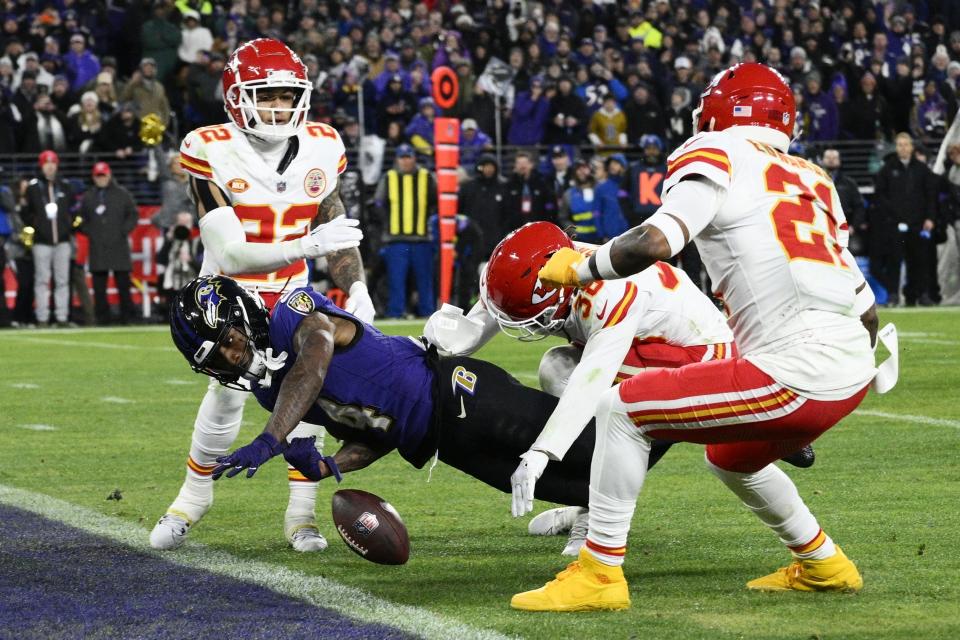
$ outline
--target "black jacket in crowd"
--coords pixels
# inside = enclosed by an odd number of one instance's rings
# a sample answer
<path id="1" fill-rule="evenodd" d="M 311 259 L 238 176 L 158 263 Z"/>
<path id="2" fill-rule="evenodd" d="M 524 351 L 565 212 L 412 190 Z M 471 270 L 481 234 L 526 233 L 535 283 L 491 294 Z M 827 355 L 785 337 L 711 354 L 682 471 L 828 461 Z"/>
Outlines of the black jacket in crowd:
<path id="1" fill-rule="evenodd" d="M 556 196 L 549 181 L 534 169 L 527 178 L 515 173 L 509 179 L 506 186 L 508 197 L 507 208 L 509 219 L 507 232 L 529 222 L 536 221 L 547 221 L 557 223 L 557 213 Z M 528 189 L 530 200 L 529 211 L 523 211 L 524 191 L 524 185 Z"/>
<path id="2" fill-rule="evenodd" d="M 925 164 L 912 157 L 906 165 L 894 154 L 886 160 L 884 165 L 875 177 L 875 215 L 871 216 L 871 224 L 894 225 L 905 223 L 909 226 L 911 231 L 919 231 L 925 219 L 936 220 L 938 215 L 938 201 L 937 177 Z"/>
<path id="3" fill-rule="evenodd" d="M 494 248 L 510 229 L 510 218 L 507 199 L 507 185 L 505 179 L 498 175 L 488 179 L 480 174 L 461 185 L 459 200 L 460 212 L 478 224 L 483 235 L 480 254 L 485 261 Z"/>
<path id="4" fill-rule="evenodd" d="M 131 267 L 131 255 L 128 238 L 138 222 L 138 211 L 132 196 L 124 187 L 112 180 L 104 190 L 92 187 L 85 192 L 80 205 L 80 214 L 83 220 L 82 230 L 89 237 L 89 267 L 91 272 L 112 271 L 129 271 Z"/>
<path id="5" fill-rule="evenodd" d="M 34 244 L 51 245 L 69 241 L 72 233 L 73 209 L 75 201 L 73 188 L 68 182 L 58 177 L 51 183 L 41 176 L 30 181 L 26 194 L 26 203 L 20 214 L 25 226 L 30 226 L 35 229 Z M 49 218 L 45 206 L 53 201 L 57 207 L 55 217 Z"/>

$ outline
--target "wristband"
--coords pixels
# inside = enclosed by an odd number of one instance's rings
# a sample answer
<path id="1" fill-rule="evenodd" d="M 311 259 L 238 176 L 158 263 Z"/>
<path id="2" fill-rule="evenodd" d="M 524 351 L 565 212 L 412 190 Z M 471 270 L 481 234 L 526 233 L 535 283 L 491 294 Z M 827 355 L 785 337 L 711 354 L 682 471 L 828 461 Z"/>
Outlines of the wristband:
<path id="1" fill-rule="evenodd" d="M 337 464 L 332 456 L 321 456 L 321 458 L 333 475 L 339 484 L 342 480 L 342 475 Z"/>
<path id="2" fill-rule="evenodd" d="M 356 280 L 350 287 L 348 292 L 348 296 L 351 297 L 355 296 L 362 289 L 362 293 L 368 293 L 368 289 L 366 283 L 360 280 Z"/>
<path id="3" fill-rule="evenodd" d="M 652 226 L 658 229 L 666 238 L 671 253 L 671 257 L 679 253 L 686 246 L 683 230 L 676 218 L 666 213 L 658 212 L 645 221 L 642 226 Z"/>

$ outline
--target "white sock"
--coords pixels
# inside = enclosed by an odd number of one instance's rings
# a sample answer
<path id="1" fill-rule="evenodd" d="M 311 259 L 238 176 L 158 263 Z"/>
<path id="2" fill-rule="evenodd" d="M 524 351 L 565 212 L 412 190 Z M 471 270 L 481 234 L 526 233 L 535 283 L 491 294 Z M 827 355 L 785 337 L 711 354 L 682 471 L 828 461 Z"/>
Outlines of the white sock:
<path id="1" fill-rule="evenodd" d="M 216 458 L 226 454 L 236 439 L 242 421 L 243 409 L 248 393 L 227 388 L 212 380 L 199 408 L 193 431 L 190 452 L 187 462 L 186 477 L 178 495 L 167 511 L 185 516 L 192 524 L 199 520 L 209 508 L 213 501 L 213 483 L 211 475 L 216 463 Z"/>
<path id="2" fill-rule="evenodd" d="M 637 499 L 645 478 L 650 450 L 650 441 L 640 434 L 626 414 L 625 407 L 619 398 L 619 387 L 616 386 L 604 392 L 598 405 L 596 417 L 596 442 L 591 464 L 589 503 L 589 526 L 585 549 L 604 565 L 618 566 L 623 564 L 630 525 Z"/>
<path id="3" fill-rule="evenodd" d="M 289 501 L 284 520 L 285 533 L 290 534 L 294 530 L 305 525 L 314 525 L 316 521 L 315 506 L 318 483 L 309 480 L 288 464 Z M 318 450 L 322 452 L 323 448 L 325 431 L 322 426 L 301 422 L 288 436 L 288 441 L 301 437 L 317 436 L 316 445 Z"/>
<path id="4" fill-rule="evenodd" d="M 834 543 L 821 529 L 818 523 L 801 498 L 794 484 L 782 470 L 771 464 L 754 473 L 741 473 L 724 470 L 706 459 L 707 466 L 719 479 L 741 499 L 746 507 L 752 511 L 771 529 L 777 534 L 783 544 L 790 548 L 796 558 L 813 559 L 825 559 L 835 554 Z"/>

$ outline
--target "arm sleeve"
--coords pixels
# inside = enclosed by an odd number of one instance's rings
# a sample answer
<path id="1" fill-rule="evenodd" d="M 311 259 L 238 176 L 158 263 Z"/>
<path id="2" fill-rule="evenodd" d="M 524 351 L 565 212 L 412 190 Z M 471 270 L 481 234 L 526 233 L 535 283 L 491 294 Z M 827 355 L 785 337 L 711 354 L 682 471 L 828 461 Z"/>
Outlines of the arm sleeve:
<path id="1" fill-rule="evenodd" d="M 304 253 L 299 239 L 291 240 L 278 243 L 248 243 L 241 223 L 234 213 L 232 207 L 226 206 L 207 212 L 200 220 L 199 225 L 203 244 L 206 250 L 211 253 L 220 269 L 227 275 L 247 273 L 266 273 L 274 271 L 304 257 Z"/>
<path id="2" fill-rule="evenodd" d="M 642 299 L 632 306 L 622 320 L 594 332 L 588 339 L 580 362 L 573 371 L 554 411 L 531 448 L 547 454 L 551 460 L 561 460 L 596 412 L 597 403 L 603 392 L 610 388 L 635 336 L 650 296 L 641 293 Z"/>
<path id="3" fill-rule="evenodd" d="M 656 214 L 666 213 L 682 221 L 687 229 L 691 240 L 695 237 L 713 220 L 726 198 L 726 188 L 720 186 L 713 181 L 697 176 L 681 182 L 663 195 L 662 203 Z"/>

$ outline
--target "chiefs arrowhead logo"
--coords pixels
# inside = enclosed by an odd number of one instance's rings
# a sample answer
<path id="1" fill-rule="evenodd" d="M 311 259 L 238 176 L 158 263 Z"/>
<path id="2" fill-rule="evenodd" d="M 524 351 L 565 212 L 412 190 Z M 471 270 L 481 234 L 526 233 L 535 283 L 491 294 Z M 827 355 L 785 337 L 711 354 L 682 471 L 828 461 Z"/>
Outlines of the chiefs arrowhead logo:
<path id="1" fill-rule="evenodd" d="M 531 296 L 531 301 L 534 305 L 538 305 L 548 300 L 552 297 L 558 294 L 558 289 L 545 289 L 540 279 L 537 279 L 536 285 Z"/>

